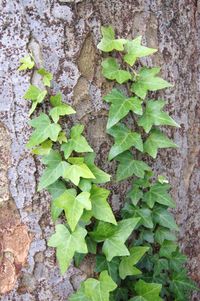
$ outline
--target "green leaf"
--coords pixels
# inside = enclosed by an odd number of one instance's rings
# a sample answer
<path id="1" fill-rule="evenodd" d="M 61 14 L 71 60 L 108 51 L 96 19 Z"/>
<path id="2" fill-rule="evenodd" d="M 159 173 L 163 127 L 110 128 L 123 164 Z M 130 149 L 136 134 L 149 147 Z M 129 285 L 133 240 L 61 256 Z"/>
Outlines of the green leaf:
<path id="1" fill-rule="evenodd" d="M 128 151 L 125 152 L 116 157 L 116 160 L 120 162 L 118 166 L 117 173 L 117 181 L 120 181 L 125 179 L 134 175 L 141 178 L 144 178 L 145 172 L 151 170 L 150 168 L 145 162 L 137 160 L 133 160 L 133 155 Z"/>
<path id="2" fill-rule="evenodd" d="M 119 123 L 107 131 L 107 132 L 115 138 L 115 142 L 113 146 L 111 148 L 109 154 L 109 160 L 111 160 L 118 155 L 134 146 L 134 147 L 142 152 L 143 150 L 143 143 L 141 137 L 141 135 L 135 132 L 133 132 L 123 124 L 121 124 Z"/>
<path id="3" fill-rule="evenodd" d="M 127 197 L 131 199 L 132 204 L 136 206 L 138 202 L 143 196 L 143 192 L 138 185 L 134 185 L 132 189 L 128 192 Z"/>
<path id="4" fill-rule="evenodd" d="M 95 177 L 95 179 L 92 179 L 92 182 L 96 184 L 101 184 L 106 183 L 110 181 L 111 176 L 96 166 L 94 162 L 95 156 L 95 154 L 93 153 L 89 154 L 87 154 L 84 159 L 85 162 L 88 167 L 91 171 Z"/>
<path id="5" fill-rule="evenodd" d="M 67 138 L 65 132 L 63 131 L 61 131 L 58 136 L 57 140 L 61 145 L 63 142 L 67 142 Z"/>
<path id="6" fill-rule="evenodd" d="M 113 29 L 111 26 L 105 27 L 102 26 L 101 29 L 102 36 L 103 36 L 100 42 L 96 47 L 102 51 L 106 52 L 110 52 L 114 50 L 121 51 L 125 50 L 123 45 L 127 42 L 126 41 L 125 39 L 115 39 L 115 34 Z"/>
<path id="7" fill-rule="evenodd" d="M 93 185 L 91 191 L 90 190 L 91 195 L 92 213 L 92 214 L 96 219 L 111 223 L 115 225 L 117 224 L 114 215 L 110 206 L 108 202 L 107 203 L 107 199 L 110 193 L 110 191 L 106 189 Z"/>
<path id="8" fill-rule="evenodd" d="M 136 208 L 136 210 L 135 210 L 137 213 L 139 217 L 141 217 L 140 223 L 145 227 L 148 228 L 153 228 L 154 224 L 153 226 L 152 215 L 151 209 L 150 211 L 148 208 Z"/>
<path id="9" fill-rule="evenodd" d="M 43 78 L 43 84 L 46 86 L 50 87 L 51 85 L 51 81 L 53 78 L 53 77 L 52 73 L 49 72 L 43 68 L 42 68 L 37 71 L 39 75 L 40 74 Z"/>
<path id="10" fill-rule="evenodd" d="M 170 268 L 175 271 L 178 272 L 182 269 L 183 263 L 184 265 L 187 261 L 187 256 L 186 256 L 183 254 L 178 251 L 180 250 L 176 250 L 176 252 L 174 252 L 170 258 L 169 263 Z"/>
<path id="11" fill-rule="evenodd" d="M 63 225 L 61 224 L 57 224 L 55 230 L 56 228 L 56 232 L 50 238 L 48 242 L 48 246 L 52 247 L 56 247 L 56 256 L 59 263 L 59 266 L 62 274 L 64 274 L 67 269 L 68 268 L 75 253 L 76 252 L 85 254 L 86 252 L 87 254 L 87 246 L 84 239 L 87 233 L 87 231 L 81 227 L 77 227 L 75 231 L 71 234 L 68 229 Z"/>
<path id="12" fill-rule="evenodd" d="M 71 155 L 72 151 L 79 152 L 77 153 L 88 152 L 93 152 L 93 150 L 89 145 L 87 141 L 83 135 L 81 135 L 84 129 L 84 126 L 79 124 L 77 124 L 71 128 L 70 138 L 67 143 L 65 143 L 61 146 L 61 150 L 63 150 L 66 159 Z"/>
<path id="13" fill-rule="evenodd" d="M 173 252 L 175 252 L 177 248 L 177 243 L 176 243 L 172 241 L 164 240 L 163 244 L 161 246 L 159 253 L 160 257 L 165 257 L 169 259 L 170 258 L 171 258 Z"/>
<path id="14" fill-rule="evenodd" d="M 187 275 L 185 270 L 183 268 L 182 270 L 177 273 L 177 272 L 172 275 L 172 280 L 170 283 L 170 289 L 175 295 L 178 301 L 187 301 L 189 296 L 188 295 L 189 292 L 197 289 L 196 284 L 191 281 Z"/>
<path id="15" fill-rule="evenodd" d="M 129 113 L 129 111 L 132 111 L 140 115 L 142 114 L 142 101 L 136 97 L 127 98 L 122 92 L 116 89 L 113 89 L 108 95 L 104 97 L 104 100 L 111 103 L 111 106 L 109 112 L 109 116 L 107 125 L 107 129 L 111 128 L 113 126 L 117 123 Z"/>
<path id="16" fill-rule="evenodd" d="M 174 241 L 176 240 L 176 236 L 173 232 L 168 229 L 164 227 L 157 227 L 156 231 L 155 232 L 155 241 L 161 245 L 164 241 L 165 240 L 170 240 Z"/>
<path id="17" fill-rule="evenodd" d="M 56 94 L 58 95 L 52 96 L 51 95 L 50 101 L 52 105 L 54 108 L 51 109 L 49 113 L 55 123 L 57 123 L 59 119 L 60 116 L 70 115 L 76 113 L 76 111 L 70 106 L 62 102 L 62 97 L 61 93 Z"/>
<path id="18" fill-rule="evenodd" d="M 76 293 L 71 296 L 70 295 L 69 301 L 109 301 L 109 296 L 111 291 L 115 290 L 117 286 L 110 276 L 109 276 L 107 271 L 104 271 L 100 273 L 99 280 L 93 278 L 89 278 L 84 282 L 82 283 L 81 287 Z"/>
<path id="19" fill-rule="evenodd" d="M 34 85 L 30 85 L 27 91 L 24 96 L 24 99 L 31 100 L 32 100 L 32 106 L 29 112 L 29 116 L 34 112 L 38 104 L 42 102 L 45 98 L 47 94 L 47 91 L 45 90 L 41 90 L 35 86 Z"/>
<path id="20" fill-rule="evenodd" d="M 70 165 L 66 161 L 62 161 L 62 158 L 58 151 L 51 150 L 49 154 L 46 156 L 44 156 L 42 162 L 47 165 L 46 169 L 45 169 L 41 178 L 40 179 L 38 187 L 38 191 L 39 191 L 45 188 L 53 183 L 61 177 L 64 177 L 65 171 L 66 170 L 67 170 Z"/>
<path id="21" fill-rule="evenodd" d="M 159 301 L 163 300 L 159 297 L 160 291 L 161 293 L 162 286 L 161 284 L 153 283 L 148 283 L 140 279 L 135 285 L 135 290 L 138 295 L 138 296 L 143 297 L 145 301 Z M 134 301 L 138 299 L 133 299 Z M 138 300 L 140 300 L 139 298 Z"/>
<path id="22" fill-rule="evenodd" d="M 35 129 L 30 138 L 27 144 L 27 147 L 30 148 L 40 144 L 45 141 L 49 138 L 53 141 L 56 141 L 58 137 L 58 135 L 61 130 L 61 129 L 60 125 L 53 123 L 52 123 L 47 115 L 43 113 L 42 113 L 39 115 L 40 116 L 35 118 L 30 121 L 30 125 L 35 128 Z"/>
<path id="23" fill-rule="evenodd" d="M 160 276 L 161 272 L 169 269 L 169 267 L 168 260 L 166 259 L 161 258 L 161 259 L 156 260 L 156 262 L 154 268 L 154 277 L 156 276 Z"/>
<path id="24" fill-rule="evenodd" d="M 159 206 L 153 210 L 153 218 L 154 222 L 164 227 L 169 228 L 169 229 L 178 231 L 179 230 L 177 225 L 171 213 L 167 211 L 165 207 Z"/>
<path id="25" fill-rule="evenodd" d="M 173 200 L 167 191 L 168 191 L 169 187 L 169 185 L 167 184 L 163 184 L 157 183 L 152 186 L 151 187 L 149 191 L 144 194 L 144 196 L 143 201 L 146 202 L 149 207 L 152 208 L 156 202 L 166 206 L 168 207 L 175 208 L 176 206 Z"/>
<path id="26" fill-rule="evenodd" d="M 139 73 L 136 78 L 135 82 L 132 84 L 131 89 L 137 96 L 143 99 L 145 98 L 148 90 L 151 91 L 156 91 L 165 88 L 174 86 L 169 83 L 156 75 L 160 72 L 160 68 L 156 67 L 152 68 L 148 68 L 144 67 L 142 68 L 141 68 Z"/>
<path id="27" fill-rule="evenodd" d="M 138 246 L 136 247 L 132 247 L 130 250 L 130 255 L 122 258 L 122 259 L 119 266 L 119 274 L 121 278 L 121 279 L 125 279 L 128 276 L 141 274 L 141 271 L 135 267 L 135 266 L 142 257 L 149 249 L 149 247 L 142 247 Z"/>
<path id="28" fill-rule="evenodd" d="M 177 127 L 179 127 L 179 126 L 167 113 L 162 111 L 163 106 L 164 108 L 165 102 L 166 101 L 161 100 L 153 101 L 151 100 L 147 102 L 146 107 L 146 108 L 143 115 L 138 121 L 138 125 L 143 127 L 146 133 L 150 133 L 149 132 L 154 124 L 156 126 L 163 125 L 169 125 Z"/>
<path id="29" fill-rule="evenodd" d="M 149 48 L 141 45 L 142 36 L 139 36 L 133 40 L 129 41 L 125 44 L 125 50 L 127 54 L 124 57 L 124 61 L 130 65 L 133 66 L 135 62 L 137 59 L 142 57 L 147 56 L 156 52 L 157 50 L 158 49 Z"/>
<path id="30" fill-rule="evenodd" d="M 42 143 L 37 147 L 33 149 L 32 148 L 32 153 L 38 155 L 48 155 L 52 147 L 52 141 L 48 139 L 49 140 L 47 140 Z"/>
<path id="31" fill-rule="evenodd" d="M 130 72 L 123 70 L 119 69 L 120 67 L 115 58 L 108 58 L 104 60 L 101 65 L 102 65 L 102 72 L 105 78 L 109 79 L 110 80 L 115 80 L 120 84 L 124 83 L 131 79 L 132 77 L 130 73 Z"/>
<path id="32" fill-rule="evenodd" d="M 67 189 L 69 190 L 65 190 L 65 192 L 56 199 L 54 200 L 54 204 L 59 208 L 64 209 L 66 218 L 69 225 L 72 231 L 74 231 L 83 213 L 83 209 L 90 210 L 91 210 L 91 208 L 90 193 L 86 192 L 81 192 L 80 194 L 76 195 L 76 190 L 72 189 Z"/>
<path id="33" fill-rule="evenodd" d="M 26 69 L 31 69 L 33 68 L 35 64 L 30 55 L 28 55 L 20 59 L 20 63 L 21 63 L 20 67 L 18 69 L 19 71 L 28 70 Z"/>
<path id="34" fill-rule="evenodd" d="M 55 205 L 54 200 L 60 196 L 62 194 L 63 194 L 66 189 L 66 187 L 64 183 L 60 180 L 59 180 L 48 186 L 47 190 L 51 195 L 53 200 L 51 204 L 51 216 L 54 223 L 58 218 L 62 212 L 63 210 L 63 208 L 59 208 Z"/>
<path id="35" fill-rule="evenodd" d="M 77 187 L 79 183 L 81 177 L 87 179 L 94 179 L 95 177 L 91 171 L 87 166 L 85 163 L 80 162 L 76 161 L 78 162 L 74 162 L 74 164 L 70 165 L 66 170 L 65 168 L 64 174 L 64 178 L 67 179 L 71 180 L 73 184 L 75 184 Z"/>
<path id="36" fill-rule="evenodd" d="M 128 299 L 128 290 L 127 288 L 123 288 L 119 287 L 113 292 L 112 296 L 111 301 L 127 301 Z"/>
<path id="37" fill-rule="evenodd" d="M 108 261 L 110 261 L 116 256 L 126 256 L 130 254 L 128 249 L 125 244 L 125 242 L 128 238 L 138 223 L 140 219 L 141 218 L 128 218 L 130 219 L 125 219 L 119 222 L 118 222 L 117 226 L 113 226 L 109 224 L 101 222 L 101 223 L 95 231 L 91 233 L 93 238 L 93 239 L 98 241 L 100 238 L 104 241 L 102 250 L 106 257 Z"/>
<path id="38" fill-rule="evenodd" d="M 110 262 L 105 259 L 107 258 L 103 255 L 97 255 L 96 257 L 96 261 L 95 272 L 97 272 L 98 273 L 104 271 L 102 270 L 107 270 L 109 275 L 112 277 L 113 281 L 117 282 L 118 280 L 118 272 L 119 262 L 119 258 L 113 258 Z"/>
<path id="39" fill-rule="evenodd" d="M 147 139 L 144 144 L 144 151 L 149 154 L 149 155 L 155 159 L 159 148 L 168 148 L 168 147 L 172 148 L 176 148 L 177 146 L 173 141 L 168 138 L 162 133 L 158 130 L 151 130 L 149 137 Z"/>
<path id="40" fill-rule="evenodd" d="M 158 178 L 158 182 L 162 184 L 169 183 L 168 179 L 164 176 L 162 175 L 158 175 L 157 180 Z"/>

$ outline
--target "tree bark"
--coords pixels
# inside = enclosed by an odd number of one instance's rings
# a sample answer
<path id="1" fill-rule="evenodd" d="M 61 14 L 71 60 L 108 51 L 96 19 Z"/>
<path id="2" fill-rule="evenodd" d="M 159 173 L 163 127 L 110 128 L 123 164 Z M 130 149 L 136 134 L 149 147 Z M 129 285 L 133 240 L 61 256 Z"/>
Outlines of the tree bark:
<path id="1" fill-rule="evenodd" d="M 199 56 L 200 2 L 193 0 L 80 0 L 76 1 L 36 0 L 1 0 L 0 4 L 1 8 L 1 72 L 0 127 L 1 171 L 3 175 L 3 183 L 0 187 L 0 214 L 6 207 L 10 215 L 7 228 L 12 229 L 12 221 L 16 219 L 16 224 L 23 228 L 23 224 L 27 225 L 31 242 L 26 265 L 20 273 L 21 266 L 17 269 L 14 255 L 15 274 L 13 278 L 14 288 L 10 293 L 2 296 L 2 301 L 13 300 L 36 300 L 41 301 L 52 300 L 56 301 L 65 300 L 91 272 L 91 264 L 86 263 L 79 269 L 71 267 L 62 278 L 55 262 L 55 252 L 47 247 L 46 240 L 53 231 L 53 226 L 50 216 L 50 198 L 47 192 L 36 192 L 36 187 L 43 168 L 40 161 L 32 156 L 25 146 L 31 131 L 28 122 L 29 103 L 22 98 L 31 80 L 32 84 L 39 84 L 38 76 L 31 72 L 22 74 L 17 71 L 19 61 L 28 51 L 32 51 L 39 67 L 42 64 L 54 74 L 53 88 L 54 92 L 61 91 L 66 102 L 73 104 L 77 112 L 75 120 L 85 124 L 85 134 L 97 153 L 97 161 L 101 167 L 113 175 L 116 167 L 106 161 L 111 142 L 105 131 L 107 117 L 107 107 L 102 101 L 102 96 L 113 86 L 104 80 L 100 71 L 101 55 L 96 47 L 100 37 L 100 25 L 113 25 L 119 36 L 131 38 L 141 34 L 144 42 L 150 47 L 158 48 L 158 53 L 142 61 L 150 66 L 161 66 L 163 77 L 174 84 L 173 88 L 153 95 L 168 100 L 167 110 L 182 127 L 177 130 L 167 130 L 168 134 L 179 146 L 179 150 L 161 150 L 157 160 L 152 162 L 155 171 L 167 175 L 173 188 L 172 193 L 177 204 L 175 216 L 180 229 L 180 246 L 188 257 L 188 266 L 191 277 L 200 285 L 200 214 L 199 191 L 200 174 L 198 162 L 199 158 L 199 121 L 200 117 L 199 94 Z M 112 183 L 107 186 L 112 189 L 111 203 L 116 212 L 122 204 L 128 183 L 117 185 Z M 196 292 L 190 300 L 199 300 L 200 296 Z M 0 238 L 4 228 L 0 221 Z M 26 236 L 26 247 L 30 242 Z M 14 282 L 18 275 L 18 283 Z"/>

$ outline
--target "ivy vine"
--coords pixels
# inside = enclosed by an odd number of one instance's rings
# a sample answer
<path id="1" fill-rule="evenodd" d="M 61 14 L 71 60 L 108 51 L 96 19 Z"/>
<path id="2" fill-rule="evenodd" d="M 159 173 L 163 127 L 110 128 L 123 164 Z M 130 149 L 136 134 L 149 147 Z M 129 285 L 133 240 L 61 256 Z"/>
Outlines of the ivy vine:
<path id="1" fill-rule="evenodd" d="M 99 185 L 110 181 L 110 176 L 95 165 L 95 153 L 83 135 L 84 125 L 76 124 L 66 132 L 62 128 L 62 118 L 76 113 L 74 109 L 63 101 L 61 93 L 51 96 L 51 86 L 52 74 L 43 68 L 37 70 L 32 55 L 20 59 L 19 71 L 35 68 L 40 76 L 46 89 L 42 90 L 31 84 L 23 98 L 33 102 L 29 114 L 32 115 L 38 106 L 45 101 L 49 100 L 51 107 L 48 114 L 42 113 L 37 117 L 33 118 L 30 123 L 34 130 L 27 144 L 34 154 L 41 156 L 41 161 L 45 165 L 45 169 L 39 181 L 38 190 L 47 189 L 52 196 L 51 211 L 52 219 L 55 223 L 55 233 L 48 239 L 48 246 L 56 248 L 56 255 L 61 273 L 65 273 L 73 259 L 78 265 L 87 253 L 96 254 L 95 272 L 100 274 L 98 279 L 90 278 L 81 284 L 81 288 L 68 299 L 72 301 L 128 301 L 149 301 L 172 300 L 181 301 L 188 300 L 188 293 L 196 288 L 195 284 L 189 279 L 185 267 L 186 257 L 180 252 L 176 239 L 178 227 L 168 208 L 174 208 L 175 204 L 169 193 L 170 187 L 167 179 L 162 175 L 155 176 L 147 163 L 140 159 L 147 154 L 155 159 L 160 148 L 177 147 L 157 126 L 169 126 L 180 127 L 163 109 L 166 102 L 161 99 L 155 100 L 147 98 L 148 92 L 173 86 L 159 76 L 160 68 L 139 67 L 138 59 L 154 53 L 158 50 L 141 45 L 142 37 L 140 36 L 132 40 L 122 39 L 116 39 L 113 27 L 102 27 L 102 38 L 97 48 L 111 55 L 102 61 L 102 72 L 105 78 L 117 82 L 116 86 L 104 98 L 110 107 L 108 115 L 107 132 L 113 139 L 114 143 L 109 151 L 108 160 L 117 160 L 116 182 L 132 178 L 132 185 L 127 193 L 125 202 L 121 212 L 121 217 L 116 220 L 108 201 L 110 191 Z M 60 224 L 57 220 L 64 213 L 66 222 Z M 131 120 L 126 116 L 131 116 L 135 123 L 128 126 Z"/>

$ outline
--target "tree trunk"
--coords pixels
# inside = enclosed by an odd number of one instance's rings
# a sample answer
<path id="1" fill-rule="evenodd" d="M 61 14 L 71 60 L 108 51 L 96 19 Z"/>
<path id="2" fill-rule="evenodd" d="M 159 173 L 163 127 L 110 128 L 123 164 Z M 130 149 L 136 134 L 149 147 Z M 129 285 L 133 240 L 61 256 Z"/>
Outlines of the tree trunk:
<path id="1" fill-rule="evenodd" d="M 198 29 L 200 29 L 200 2 L 193 0 L 83 0 L 74 1 L 38 0 L 1 0 L 1 54 L 0 145 L 1 152 L 0 217 L 0 237 L 5 239 L 5 233 L 11 231 L 14 247 L 6 249 L 0 245 L 0 255 L 5 254 L 0 262 L 0 271 L 9 261 L 11 271 L 6 281 L 0 277 L 0 293 L 12 289 L 10 293 L 2 297 L 1 301 L 14 300 L 42 301 L 51 300 L 57 301 L 65 300 L 91 272 L 92 264 L 84 263 L 80 269 L 71 267 L 62 278 L 55 262 L 54 250 L 47 247 L 46 240 L 52 232 L 54 227 L 50 217 L 50 198 L 47 192 L 36 192 L 36 187 L 43 168 L 40 161 L 32 156 L 25 146 L 31 131 L 28 122 L 29 103 L 22 98 L 30 82 L 38 85 L 38 78 L 29 71 L 23 75 L 17 71 L 19 61 L 28 51 L 32 51 L 39 67 L 43 61 L 43 65 L 54 74 L 53 88 L 56 93 L 60 88 L 66 102 L 72 103 L 77 112 L 75 119 L 86 125 L 85 130 L 86 136 L 97 153 L 97 161 L 102 168 L 114 175 L 114 165 L 105 163 L 111 142 L 105 132 L 105 126 L 107 119 L 107 107 L 102 101 L 102 97 L 112 86 L 101 77 L 100 65 L 102 56 L 96 47 L 100 37 L 100 26 L 112 24 L 119 36 L 131 38 L 141 34 L 149 47 L 158 48 L 158 53 L 144 61 L 150 66 L 162 66 L 162 76 L 174 84 L 173 88 L 155 94 L 168 100 L 168 111 L 181 126 L 181 129 L 168 131 L 180 148 L 176 150 L 161 150 L 156 161 L 152 161 L 155 170 L 168 176 L 173 188 L 172 193 L 177 204 L 175 214 L 177 222 L 180 227 L 180 245 L 188 257 L 188 266 L 191 277 L 200 284 L 200 204 L 198 198 L 198 184 L 200 180 L 200 173 L 198 167 L 199 143 L 198 139 L 200 114 L 198 102 L 199 98 L 199 60 Z M 109 184 L 108 187 L 112 189 L 111 203 L 115 211 L 119 209 L 127 188 L 127 182 L 119 185 Z M 19 237 L 23 237 L 25 253 L 23 258 L 19 257 L 20 251 L 15 251 Z M 194 294 L 191 300 L 200 300 L 200 295 Z M 20 271 L 28 254 L 27 265 Z M 21 231 L 19 236 L 15 235 L 17 231 Z M 30 238 L 32 242 L 29 249 Z"/>

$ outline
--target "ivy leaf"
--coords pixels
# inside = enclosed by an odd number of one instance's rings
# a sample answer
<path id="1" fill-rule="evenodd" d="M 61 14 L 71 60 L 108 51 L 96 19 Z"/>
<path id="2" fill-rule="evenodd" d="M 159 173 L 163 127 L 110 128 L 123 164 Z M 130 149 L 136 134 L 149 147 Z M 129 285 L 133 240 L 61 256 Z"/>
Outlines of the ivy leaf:
<path id="1" fill-rule="evenodd" d="M 102 72 L 105 78 L 109 79 L 110 80 L 115 80 L 120 84 L 124 83 L 131 79 L 132 79 L 131 73 L 127 71 L 119 69 L 120 67 L 115 58 L 108 58 L 104 60 L 101 65 L 102 65 Z"/>
<path id="2" fill-rule="evenodd" d="M 46 86 L 50 87 L 51 85 L 51 81 L 53 78 L 53 77 L 52 73 L 49 72 L 43 68 L 42 68 L 37 71 L 39 75 L 40 74 L 43 78 L 43 84 Z"/>
<path id="3" fill-rule="evenodd" d="M 119 268 L 119 274 L 121 278 L 121 279 L 125 279 L 128 276 L 141 274 L 141 271 L 137 268 L 135 266 L 142 257 L 149 249 L 149 247 L 142 247 L 138 246 L 136 247 L 132 247 L 130 250 L 130 255 L 128 256 L 123 257 L 120 263 Z"/>
<path id="4" fill-rule="evenodd" d="M 109 134 L 115 138 L 115 142 L 114 144 L 111 148 L 109 154 L 109 160 L 111 160 L 118 155 L 123 152 L 129 149 L 133 146 L 137 149 L 143 152 L 143 143 L 141 137 L 141 135 L 135 132 L 133 132 L 123 124 L 121 124 L 119 123 L 107 131 Z"/>
<path id="5" fill-rule="evenodd" d="M 169 229 L 178 231 L 179 230 L 177 225 L 174 219 L 174 218 L 171 213 L 167 211 L 165 207 L 159 206 L 153 210 L 153 218 L 154 222 L 164 227 L 169 228 Z"/>
<path id="6" fill-rule="evenodd" d="M 152 214 L 151 210 L 150 210 L 147 208 L 136 208 L 136 210 L 135 210 L 139 217 L 141 217 L 140 223 L 145 227 L 150 229 L 154 227 L 152 220 Z"/>
<path id="7" fill-rule="evenodd" d="M 85 254 L 86 252 L 87 254 L 87 246 L 84 239 L 87 234 L 86 230 L 78 226 L 74 232 L 70 233 L 68 229 L 62 224 L 58 224 L 57 226 L 56 224 L 56 232 L 50 238 L 48 242 L 48 246 L 52 247 L 56 247 L 56 256 L 59 263 L 59 266 L 62 274 L 64 274 L 67 269 L 68 268 L 75 253 L 76 252 Z"/>
<path id="8" fill-rule="evenodd" d="M 132 204 L 136 206 L 138 202 L 143 196 L 143 192 L 138 185 L 134 185 L 132 189 L 128 192 L 127 197 L 131 199 Z"/>
<path id="9" fill-rule="evenodd" d="M 144 151 L 149 154 L 149 155 L 155 159 L 159 148 L 166 148 L 171 147 L 169 148 L 174 148 L 178 147 L 173 141 L 168 138 L 162 133 L 158 130 L 154 130 L 151 130 L 149 137 L 147 139 L 144 144 Z"/>
<path id="10" fill-rule="evenodd" d="M 171 241 L 165 240 L 161 246 L 159 253 L 160 257 L 165 257 L 169 259 L 170 258 L 171 258 L 173 252 L 175 252 L 177 248 L 177 244 L 175 242 Z"/>
<path id="11" fill-rule="evenodd" d="M 86 152 L 93 152 L 93 150 L 89 145 L 87 141 L 83 135 L 81 135 L 84 129 L 84 126 L 80 124 L 77 124 L 71 128 L 70 138 L 67 143 L 65 143 L 61 146 L 61 150 L 63 150 L 66 159 L 70 156 L 73 150 L 79 153 Z"/>
<path id="12" fill-rule="evenodd" d="M 121 51 L 125 50 L 124 49 L 124 45 L 126 42 L 126 40 L 124 39 L 115 39 L 115 34 L 113 29 L 111 26 L 105 27 L 102 26 L 101 29 L 102 36 L 103 36 L 100 42 L 96 47 L 102 51 L 106 52 L 110 52 L 114 50 Z"/>
<path id="13" fill-rule="evenodd" d="M 149 132 L 154 124 L 156 126 L 163 125 L 169 125 L 177 127 L 180 127 L 167 113 L 162 111 L 163 106 L 164 108 L 165 102 L 166 101 L 161 100 L 153 101 L 151 100 L 147 102 L 147 103 L 145 111 L 143 115 L 138 121 L 138 125 L 143 127 L 146 133 L 150 133 Z"/>
<path id="14" fill-rule="evenodd" d="M 61 177 L 64 177 L 65 173 L 65 169 L 66 171 L 70 165 L 70 164 L 65 161 L 62 161 L 62 158 L 58 151 L 51 150 L 49 154 L 49 155 L 43 157 L 43 158 L 42 162 L 47 165 L 47 166 L 43 173 L 42 177 L 40 179 L 38 187 L 38 191 L 39 191 L 47 187 L 53 183 Z"/>
<path id="15" fill-rule="evenodd" d="M 168 229 L 164 227 L 157 227 L 156 231 L 155 232 L 155 241 L 161 245 L 163 244 L 164 240 L 170 240 L 175 241 L 176 239 L 176 237 L 174 233 Z"/>
<path id="16" fill-rule="evenodd" d="M 130 219 L 125 219 L 119 222 L 118 222 L 117 226 L 107 225 L 103 225 L 107 223 L 105 223 L 101 222 L 101 223 L 98 227 L 92 234 L 93 239 L 101 237 L 101 238 L 105 237 L 102 250 L 105 255 L 107 260 L 110 261 L 116 256 L 126 256 L 130 254 L 128 249 L 125 244 L 125 242 L 128 238 L 140 220 L 140 218 L 128 218 Z"/>
<path id="17" fill-rule="evenodd" d="M 153 283 L 148 283 L 140 279 L 135 285 L 135 290 L 138 295 L 139 296 L 143 298 L 143 299 L 141 299 L 143 301 L 144 298 L 145 301 L 159 301 L 163 300 L 159 297 L 160 291 L 161 293 L 162 286 L 161 284 Z M 136 299 L 134 298 L 130 300 L 139 301 L 140 299 Z"/>
<path id="18" fill-rule="evenodd" d="M 145 98 L 148 90 L 151 91 L 156 91 L 165 88 L 174 86 L 156 75 L 160 72 L 160 68 L 156 67 L 152 68 L 148 68 L 144 67 L 142 68 L 141 68 L 139 73 L 136 78 L 135 82 L 132 84 L 131 89 L 137 96 L 143 99 Z"/>
<path id="19" fill-rule="evenodd" d="M 95 177 L 91 171 L 83 161 L 73 161 L 73 159 L 78 159 L 76 158 L 69 158 L 68 161 L 73 164 L 69 166 L 68 167 L 64 172 L 64 178 L 67 179 L 71 180 L 74 185 L 78 186 L 81 176 L 83 178 L 90 179 L 94 179 Z M 83 159 L 82 157 L 81 159 Z"/>
<path id="20" fill-rule="evenodd" d="M 40 116 L 35 118 L 30 121 L 30 125 L 35 128 L 35 129 L 30 138 L 27 144 L 27 147 L 30 148 L 40 144 L 45 141 L 49 138 L 53 141 L 56 141 L 58 137 L 58 135 L 61 130 L 61 129 L 60 125 L 53 123 L 52 123 L 47 115 L 43 113 L 41 113 Z"/>
<path id="21" fill-rule="evenodd" d="M 117 225 L 114 215 L 110 206 L 108 202 L 107 203 L 107 199 L 110 193 L 110 191 L 106 189 L 93 185 L 91 191 L 90 190 L 91 196 L 92 210 L 92 214 L 96 219 L 111 223 L 115 225 Z"/>
<path id="22" fill-rule="evenodd" d="M 41 90 L 35 86 L 34 85 L 30 85 L 27 91 L 24 96 L 24 99 L 31 100 L 32 100 L 32 104 L 31 108 L 29 112 L 29 116 L 34 112 L 38 104 L 42 102 L 45 98 L 47 94 L 47 91 L 45 90 Z"/>
<path id="23" fill-rule="evenodd" d="M 61 131 L 58 136 L 57 140 L 61 145 L 63 142 L 67 142 L 67 138 L 65 132 L 63 131 Z"/>
<path id="24" fill-rule="evenodd" d="M 32 153 L 38 155 L 48 155 L 52 147 L 52 141 L 48 139 L 48 140 L 45 141 L 40 145 L 32 150 Z"/>
<path id="25" fill-rule="evenodd" d="M 110 181 L 111 176 L 96 166 L 94 162 L 95 156 L 95 154 L 94 153 L 90 153 L 85 156 L 84 160 L 86 164 L 91 171 L 95 177 L 95 179 L 92 179 L 92 182 L 96 184 L 101 184 L 106 183 Z"/>
<path id="26" fill-rule="evenodd" d="M 69 301 L 102 301 L 109 301 L 109 296 L 111 291 L 115 290 L 117 286 L 110 276 L 109 276 L 107 271 L 104 271 L 100 273 L 99 280 L 93 278 L 89 278 L 84 282 L 81 284 L 81 288 L 74 294 L 70 296 Z"/>
<path id="27" fill-rule="evenodd" d="M 19 71 L 28 70 L 26 69 L 31 69 L 33 68 L 35 64 L 30 55 L 28 55 L 20 59 L 20 63 L 21 63 L 20 67 L 18 69 Z"/>
<path id="28" fill-rule="evenodd" d="M 107 125 L 107 129 L 111 128 L 113 126 L 117 123 L 129 113 L 129 111 L 132 111 L 140 115 L 142 114 L 142 101 L 136 97 L 127 98 L 122 92 L 116 89 L 113 89 L 108 95 L 104 97 L 104 100 L 111 103 L 111 108 L 110 106 L 108 121 Z"/>
<path id="29" fill-rule="evenodd" d="M 103 255 L 97 255 L 96 257 L 96 261 L 95 272 L 97 272 L 98 273 L 104 271 L 102 270 L 107 270 L 109 275 L 110 275 L 113 280 L 113 281 L 117 282 L 118 280 L 118 272 L 119 262 L 119 258 L 113 258 L 110 262 L 105 259 L 107 258 Z"/>
<path id="30" fill-rule="evenodd" d="M 61 93 L 56 94 L 58 95 L 52 96 L 51 95 L 50 101 L 52 105 L 54 108 L 51 109 L 49 113 L 55 123 L 57 123 L 59 119 L 60 116 L 70 115 L 76 113 L 76 111 L 70 106 L 62 102 L 62 97 Z"/>
<path id="31" fill-rule="evenodd" d="M 170 283 L 170 291 L 174 292 L 175 296 L 176 296 L 177 300 L 184 301 L 190 300 L 188 298 L 188 296 L 189 292 L 197 289 L 196 284 L 191 281 L 187 275 L 185 270 L 183 268 L 181 271 L 173 273 L 172 277 L 172 281 Z"/>
<path id="32" fill-rule="evenodd" d="M 66 189 L 64 193 L 54 200 L 54 204 L 59 208 L 64 209 L 67 221 L 72 231 L 74 231 L 83 213 L 83 209 L 90 210 L 91 210 L 91 208 L 90 193 L 86 192 L 82 192 L 76 196 L 76 190 L 72 189 Z"/>
<path id="33" fill-rule="evenodd" d="M 184 254 L 180 253 L 177 249 L 176 252 L 174 252 L 170 258 L 169 263 L 170 268 L 175 271 L 178 272 L 180 271 L 184 263 L 185 264 L 187 260 L 187 258 Z"/>
<path id="34" fill-rule="evenodd" d="M 120 162 L 118 166 L 117 173 L 117 181 L 120 181 L 125 179 L 134 175 L 141 178 L 144 178 L 145 172 L 151 170 L 150 168 L 145 162 L 133 159 L 133 155 L 128 151 L 127 151 L 117 156 L 116 160 Z"/>
<path id="35" fill-rule="evenodd" d="M 61 180 L 57 180 L 57 181 L 50 185 L 47 189 L 48 191 L 51 195 L 53 200 L 51 204 L 51 216 L 54 223 L 58 218 L 62 212 L 63 210 L 63 208 L 59 208 L 55 205 L 54 200 L 64 193 L 65 189 L 66 191 L 66 187 L 65 185 Z"/>
<path id="36" fill-rule="evenodd" d="M 139 36 L 133 40 L 129 41 L 125 44 L 125 50 L 127 53 L 124 57 L 124 61 L 130 65 L 133 66 L 137 58 L 141 58 L 142 57 L 147 56 L 156 52 L 157 52 L 157 49 L 149 48 L 141 45 L 142 36 Z"/>
<path id="37" fill-rule="evenodd" d="M 173 200 L 167 191 L 168 191 L 170 185 L 157 183 L 152 186 L 151 187 L 149 191 L 144 194 L 144 198 L 143 199 L 147 204 L 150 208 L 154 208 L 153 207 L 156 202 L 166 206 L 168 207 L 175 208 L 176 206 Z"/>

